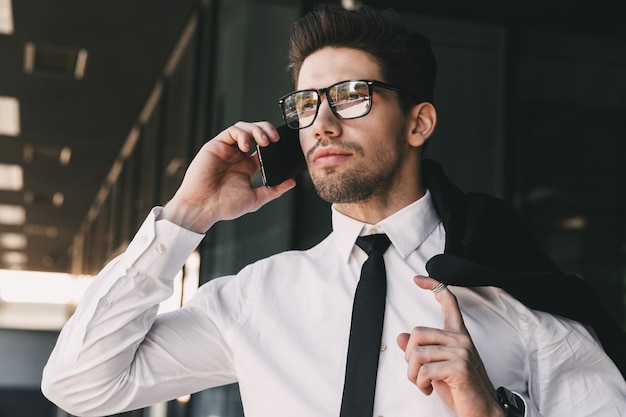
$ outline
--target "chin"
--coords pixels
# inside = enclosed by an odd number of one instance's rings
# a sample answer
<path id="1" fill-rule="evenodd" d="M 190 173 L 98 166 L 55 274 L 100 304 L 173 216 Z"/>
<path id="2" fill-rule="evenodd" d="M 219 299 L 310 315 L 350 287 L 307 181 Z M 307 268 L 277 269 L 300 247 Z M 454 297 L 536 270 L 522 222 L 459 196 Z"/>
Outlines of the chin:
<path id="1" fill-rule="evenodd" d="M 339 204 L 356 203 L 364 200 L 371 196 L 372 192 L 371 187 L 368 187 L 367 184 L 360 181 L 350 181 L 343 178 L 330 178 L 326 176 L 320 180 L 313 179 L 314 186 L 319 197 L 328 202 L 334 204 Z"/>

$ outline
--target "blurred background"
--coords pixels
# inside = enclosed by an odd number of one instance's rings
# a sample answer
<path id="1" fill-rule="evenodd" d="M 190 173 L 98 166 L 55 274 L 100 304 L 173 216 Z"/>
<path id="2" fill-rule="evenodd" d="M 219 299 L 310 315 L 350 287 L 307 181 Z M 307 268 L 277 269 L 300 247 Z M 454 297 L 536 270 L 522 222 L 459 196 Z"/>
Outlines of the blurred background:
<path id="1" fill-rule="evenodd" d="M 276 98 L 294 89 L 286 68 L 288 26 L 319 1 L 295 0 L 113 0 L 101 4 L 76 0 L 0 0 L 0 417 L 68 417 L 40 394 L 39 383 L 42 369 L 60 330 L 96 272 L 124 249 L 152 206 L 164 204 L 172 195 L 193 155 L 207 139 L 238 120 L 281 120 Z M 564 271 L 577 275 L 591 283 L 613 317 L 626 329 L 626 43 L 626 30 L 615 1 L 598 0 L 594 2 L 529 0 L 521 2 L 441 0 L 335 1 L 348 9 L 362 4 L 395 8 L 408 28 L 430 36 L 439 65 L 436 99 L 440 123 L 426 154 L 441 163 L 453 181 L 465 190 L 495 194 L 511 202 L 532 229 L 543 247 Z M 285 249 L 310 247 L 329 232 L 330 207 L 318 199 L 306 174 L 302 174 L 297 189 L 253 214 L 214 227 L 177 277 L 177 291 L 161 310 L 178 308 L 202 282 L 236 271 L 249 262 Z M 243 416 L 236 384 L 199 393 L 123 415 L 150 417 L 228 417 Z"/>

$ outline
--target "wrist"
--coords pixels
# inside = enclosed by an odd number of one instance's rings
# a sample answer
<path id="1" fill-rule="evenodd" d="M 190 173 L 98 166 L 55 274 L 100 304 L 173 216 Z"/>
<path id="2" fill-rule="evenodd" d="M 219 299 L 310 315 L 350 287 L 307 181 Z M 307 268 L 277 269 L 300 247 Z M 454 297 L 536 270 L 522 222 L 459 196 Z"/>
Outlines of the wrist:
<path id="1" fill-rule="evenodd" d="M 199 208 L 188 205 L 180 204 L 174 200 L 170 200 L 163 208 L 160 214 L 158 215 L 157 220 L 166 220 L 183 228 L 194 232 L 203 234 L 215 223 L 208 214 L 205 207 Z"/>

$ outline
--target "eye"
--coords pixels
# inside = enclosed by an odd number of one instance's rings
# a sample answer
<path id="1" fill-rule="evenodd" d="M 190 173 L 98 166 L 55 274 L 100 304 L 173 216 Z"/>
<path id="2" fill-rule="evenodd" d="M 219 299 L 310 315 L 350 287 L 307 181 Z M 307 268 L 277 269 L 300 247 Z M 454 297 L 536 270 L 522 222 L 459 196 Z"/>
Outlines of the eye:
<path id="1" fill-rule="evenodd" d="M 317 109 L 317 104 L 318 102 L 315 96 L 311 94 L 307 94 L 305 95 L 301 95 L 296 102 L 296 107 L 297 111 L 300 115 L 314 113 Z"/>
<path id="2" fill-rule="evenodd" d="M 300 104 L 299 109 L 301 111 L 305 111 L 313 109 L 316 107 L 315 102 L 314 102 L 310 100 Z"/>
<path id="3" fill-rule="evenodd" d="M 352 82 L 339 85 L 336 91 L 335 101 L 339 103 L 344 103 L 367 100 L 369 99 L 369 90 L 368 85 L 362 82 Z"/>
<path id="4" fill-rule="evenodd" d="M 354 100 L 359 99 L 367 99 L 369 96 L 369 89 L 367 85 L 365 84 L 360 83 L 355 86 L 353 86 L 353 90 L 352 90 L 350 95 L 350 99 Z"/>

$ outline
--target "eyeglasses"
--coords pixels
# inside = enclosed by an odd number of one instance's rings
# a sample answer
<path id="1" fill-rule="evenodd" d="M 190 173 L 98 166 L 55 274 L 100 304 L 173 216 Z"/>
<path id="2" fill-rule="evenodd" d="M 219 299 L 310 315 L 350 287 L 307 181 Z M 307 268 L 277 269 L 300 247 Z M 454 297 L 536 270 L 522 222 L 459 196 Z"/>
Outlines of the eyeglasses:
<path id="1" fill-rule="evenodd" d="M 321 89 L 309 89 L 294 91 L 280 98 L 278 103 L 281 107 L 285 123 L 292 129 L 303 129 L 312 125 L 317 116 L 321 102 L 321 96 L 325 95 L 332 112 L 337 118 L 345 120 L 363 117 L 370 112 L 372 104 L 372 96 L 374 87 L 378 87 L 399 92 L 403 91 L 399 88 L 383 82 L 372 80 L 346 80 Z"/>

